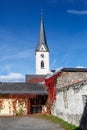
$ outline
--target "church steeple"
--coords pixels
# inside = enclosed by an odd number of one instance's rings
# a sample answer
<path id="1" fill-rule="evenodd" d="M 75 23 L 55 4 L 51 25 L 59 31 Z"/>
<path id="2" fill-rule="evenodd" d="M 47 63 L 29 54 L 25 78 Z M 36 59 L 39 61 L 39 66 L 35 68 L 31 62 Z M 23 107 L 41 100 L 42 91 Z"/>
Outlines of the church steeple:
<path id="1" fill-rule="evenodd" d="M 38 42 L 38 43 L 36 47 L 36 51 L 35 49 L 36 53 L 35 52 L 36 59 L 36 74 L 45 75 L 49 73 L 49 50 L 46 39 L 45 31 L 43 18 L 43 14 L 41 12 L 41 17 L 40 30 Z"/>
<path id="2" fill-rule="evenodd" d="M 36 51 L 39 51 L 42 45 L 44 46 L 45 50 L 45 51 L 49 52 L 49 49 L 47 43 L 45 31 L 44 25 L 43 14 L 41 10 L 41 16 L 40 29 L 38 41 L 38 43 L 36 47 Z"/>

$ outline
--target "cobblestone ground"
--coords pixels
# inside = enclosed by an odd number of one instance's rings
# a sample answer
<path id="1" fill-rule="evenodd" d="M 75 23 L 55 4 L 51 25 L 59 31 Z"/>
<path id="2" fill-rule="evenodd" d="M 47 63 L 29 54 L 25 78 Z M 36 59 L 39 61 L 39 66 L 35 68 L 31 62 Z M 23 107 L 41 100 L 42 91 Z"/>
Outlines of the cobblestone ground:
<path id="1" fill-rule="evenodd" d="M 63 130 L 65 129 L 61 128 L 59 124 L 56 124 L 51 122 L 47 120 L 40 119 L 29 117 L 0 117 L 0 130 Z"/>

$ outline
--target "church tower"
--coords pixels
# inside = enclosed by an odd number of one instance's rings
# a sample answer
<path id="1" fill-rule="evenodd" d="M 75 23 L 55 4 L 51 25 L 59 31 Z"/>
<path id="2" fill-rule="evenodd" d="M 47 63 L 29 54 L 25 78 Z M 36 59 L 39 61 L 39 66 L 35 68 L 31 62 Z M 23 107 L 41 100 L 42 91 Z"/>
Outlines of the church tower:
<path id="1" fill-rule="evenodd" d="M 43 16 L 41 13 L 41 18 L 40 29 L 38 43 L 36 47 L 36 54 L 35 52 L 36 56 L 36 74 L 43 75 L 50 73 L 49 72 L 49 50 L 46 39 L 45 30 L 44 25 Z"/>

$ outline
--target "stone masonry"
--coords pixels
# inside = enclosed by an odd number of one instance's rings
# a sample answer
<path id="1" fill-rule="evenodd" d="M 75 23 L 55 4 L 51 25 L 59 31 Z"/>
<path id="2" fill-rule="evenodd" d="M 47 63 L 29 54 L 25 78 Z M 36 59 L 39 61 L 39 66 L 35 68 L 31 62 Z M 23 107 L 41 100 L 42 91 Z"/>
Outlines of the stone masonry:
<path id="1" fill-rule="evenodd" d="M 84 80 L 86 80 L 87 78 L 87 72 L 62 72 L 61 76 L 58 77 L 57 80 L 56 88 L 59 88 L 67 86 L 81 81 Z"/>
<path id="2" fill-rule="evenodd" d="M 56 82 L 57 80 L 56 85 L 56 99 L 53 105 L 52 110 L 52 114 L 57 116 L 63 119 L 68 122 L 73 124 L 77 126 L 80 126 L 83 130 L 87 130 L 87 123 L 86 125 L 87 120 L 85 114 L 86 116 L 87 110 L 86 112 L 87 104 L 87 72 L 61 72 L 61 75 L 57 77 Z"/>

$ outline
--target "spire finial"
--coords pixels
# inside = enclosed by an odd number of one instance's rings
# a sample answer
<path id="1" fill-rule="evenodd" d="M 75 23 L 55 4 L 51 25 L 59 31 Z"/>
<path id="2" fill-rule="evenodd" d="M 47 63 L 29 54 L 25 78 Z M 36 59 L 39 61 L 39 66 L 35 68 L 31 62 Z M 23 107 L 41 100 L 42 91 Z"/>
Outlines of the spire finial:
<path id="1" fill-rule="evenodd" d="M 43 21 L 43 10 L 41 8 L 41 18 Z"/>

